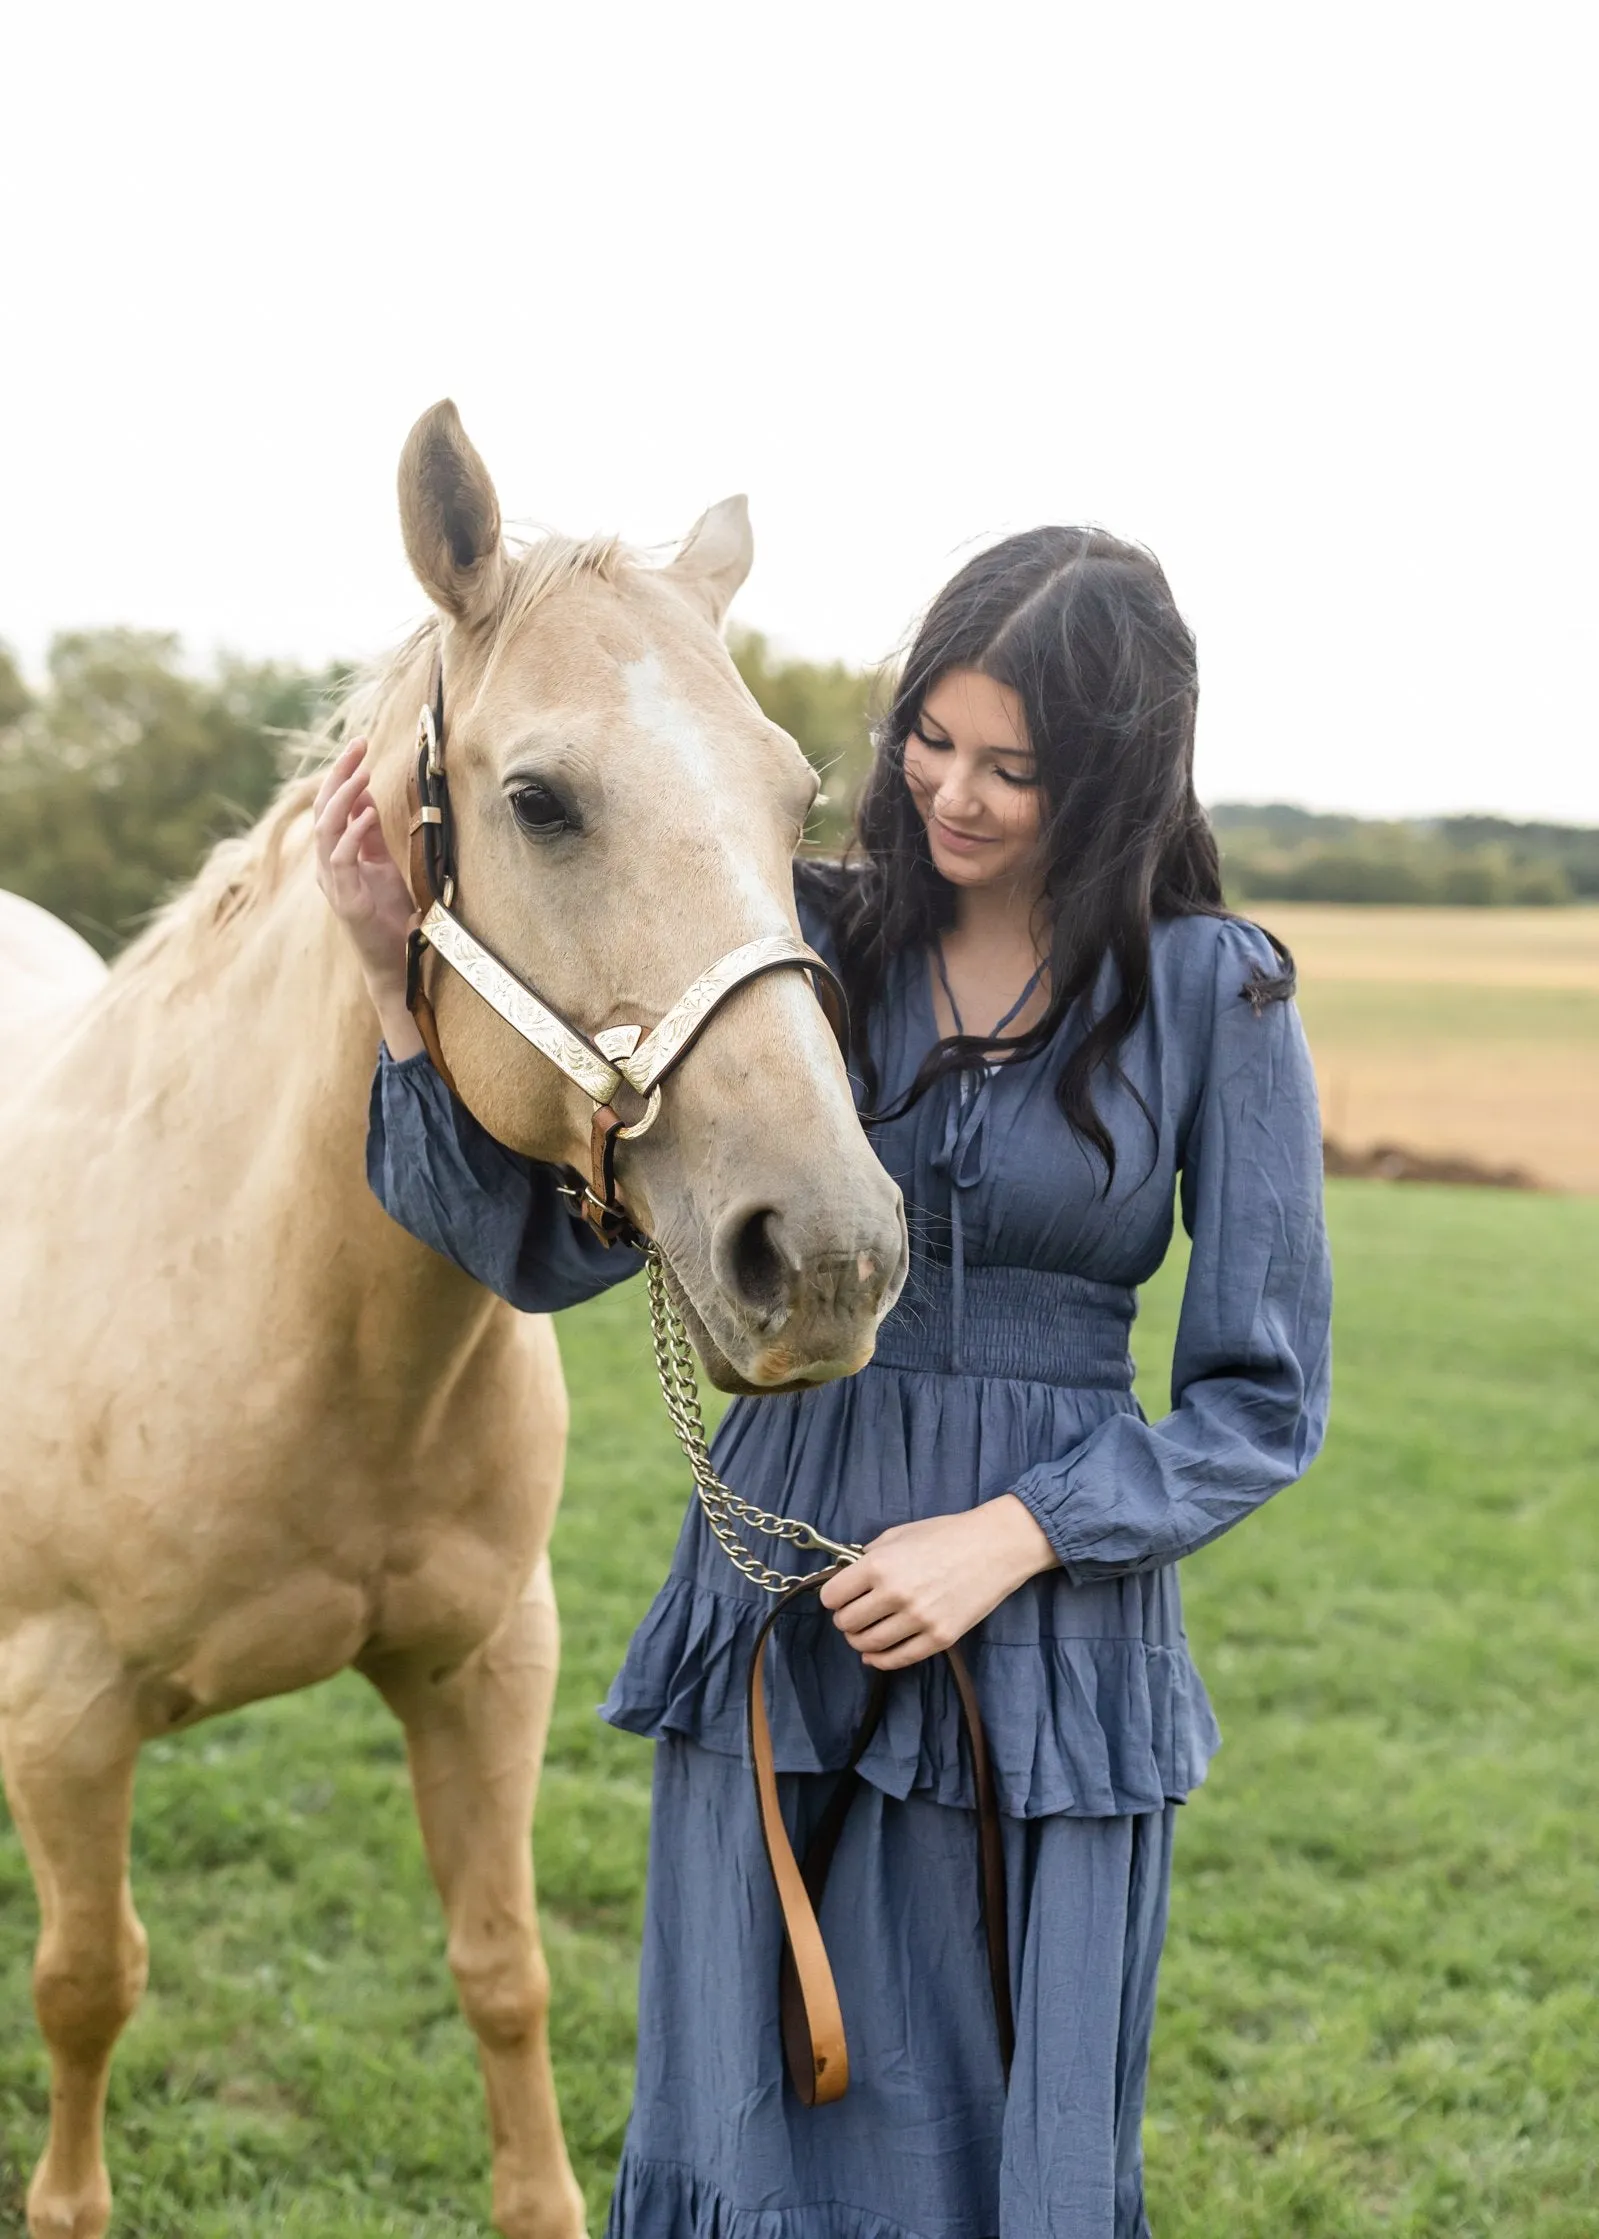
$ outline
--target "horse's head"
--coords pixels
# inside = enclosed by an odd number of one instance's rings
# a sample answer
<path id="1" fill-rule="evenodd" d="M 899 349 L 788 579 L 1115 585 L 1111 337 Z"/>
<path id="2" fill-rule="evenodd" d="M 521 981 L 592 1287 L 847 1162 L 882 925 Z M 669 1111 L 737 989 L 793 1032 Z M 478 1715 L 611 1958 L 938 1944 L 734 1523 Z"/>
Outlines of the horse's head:
<path id="1" fill-rule="evenodd" d="M 669 567 L 644 567 L 613 548 L 551 542 L 516 554 L 504 547 L 495 488 L 448 402 L 418 422 L 401 457 L 400 504 L 407 553 L 440 618 L 459 917 L 510 970 L 590 1037 L 617 1025 L 654 1026 L 709 964 L 754 939 L 796 931 L 791 861 L 817 782 L 794 742 L 762 715 L 725 652 L 720 625 L 753 555 L 742 499 L 712 507 Z M 862 1136 L 835 1040 L 805 975 L 782 969 L 736 989 L 665 1084 L 659 1119 L 619 1154 L 619 1177 L 630 1209 L 661 1245 L 708 1372 L 726 1389 L 768 1390 L 852 1372 L 869 1357 L 876 1325 L 902 1281 L 907 1250 L 899 1195 Z M 587 1170 L 593 1105 L 454 973 L 435 965 L 432 985 L 441 1045 L 462 1098 L 496 1137 L 530 1156 Z M 397 785 L 425 686 L 426 649 L 407 691 L 391 696 L 375 746 L 396 790 L 385 803 L 392 842 L 404 843 Z"/>

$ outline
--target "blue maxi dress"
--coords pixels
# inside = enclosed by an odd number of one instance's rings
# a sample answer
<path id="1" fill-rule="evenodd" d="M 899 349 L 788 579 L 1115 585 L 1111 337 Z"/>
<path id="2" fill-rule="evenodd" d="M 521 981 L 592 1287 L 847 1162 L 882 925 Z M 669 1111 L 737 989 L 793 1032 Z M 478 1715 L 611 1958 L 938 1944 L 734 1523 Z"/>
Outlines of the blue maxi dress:
<path id="1" fill-rule="evenodd" d="M 970 1772 L 943 1660 L 895 1675 L 821 1909 L 850 2044 L 852 2084 L 841 2102 L 807 2110 L 785 2082 L 776 2012 L 780 1927 L 747 1770 L 744 1696 L 752 1637 L 769 1602 L 730 1567 L 691 1503 L 669 1576 L 633 1638 L 602 1715 L 657 1743 L 635 2099 L 610 2218 L 610 2239 L 1146 2239 L 1140 2135 L 1176 1806 L 1202 1779 L 1220 1737 L 1184 1635 L 1176 1565 L 1300 1476 L 1319 1449 L 1328 1405 L 1330 1288 L 1314 1078 L 1293 1004 L 1251 1001 L 1251 976 L 1277 967 L 1262 935 L 1235 921 L 1189 918 L 1154 927 L 1150 1005 L 1095 1097 L 1118 1150 L 1113 1183 L 1059 1114 L 1053 1087 L 1080 1013 L 1037 1058 L 948 1078 L 873 1141 L 906 1195 L 913 1243 L 911 1277 L 862 1373 L 806 1393 L 733 1403 L 714 1443 L 719 1471 L 743 1495 L 848 1541 L 1014 1491 L 1040 1523 L 1059 1559 L 967 1637 L 1004 1815 L 1016 2053 L 1008 2091 L 1000 2067 L 979 1908 Z M 379 1198 L 406 1227 L 524 1309 L 558 1309 L 636 1270 L 633 1255 L 601 1249 L 554 1192 L 555 1175 L 497 1145 L 450 1096 L 426 1060 L 383 1057 L 374 1087 L 368 1171 Z M 822 1809 L 865 1700 L 865 1671 L 823 1610 L 803 1602 L 774 1636 L 770 1700 L 785 1803 L 801 1840 Z M 1175 1196 L 1192 1243 L 1167 1416 L 1147 1422 L 1133 1395 L 1129 1343 L 1138 1287 L 1158 1269 L 1173 1235 Z M 872 1025 L 884 1103 L 909 1081 L 937 1036 L 927 955 L 900 959 Z"/>

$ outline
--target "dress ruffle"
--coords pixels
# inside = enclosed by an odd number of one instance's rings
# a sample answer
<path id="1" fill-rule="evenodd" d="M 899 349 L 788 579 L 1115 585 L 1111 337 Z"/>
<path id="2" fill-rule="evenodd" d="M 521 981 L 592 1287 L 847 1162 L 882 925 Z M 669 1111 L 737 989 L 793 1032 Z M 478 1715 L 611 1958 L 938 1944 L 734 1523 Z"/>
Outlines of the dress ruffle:
<path id="1" fill-rule="evenodd" d="M 973 1636 L 964 1646 L 979 1697 L 1002 1811 L 1014 1817 L 1109 1816 L 1152 1811 L 1188 1795 L 1201 1781 L 1220 1736 L 1188 1652 L 1135 1639 L 1038 1636 L 1028 1643 Z M 754 1637 L 768 1607 L 673 1575 L 638 1630 L 601 1714 L 616 1727 L 651 1737 L 673 1732 L 727 1756 L 747 1755 L 747 1688 Z M 833 1772 L 843 1767 L 867 1697 L 864 1669 L 820 1606 L 805 1601 L 783 1617 L 768 1652 L 768 1698 L 777 1770 L 800 1773 Z M 975 1798 L 957 1698 L 944 1661 L 937 1659 L 894 1676 L 883 1721 L 859 1764 L 862 1775 L 886 1794 L 970 1808 Z"/>
<path id="2" fill-rule="evenodd" d="M 1156 1811 L 1197 1787 L 1220 1736 L 1184 1637 L 1176 1572 L 1169 1567 L 1082 1586 L 1050 1571 L 1011 1596 L 962 1643 L 980 1698 L 1003 1811 L 1015 1817 L 1110 1816 Z M 740 1494 L 767 1509 L 806 1520 L 833 1539 L 867 1541 L 894 1524 L 965 1508 L 1006 1490 L 1037 1461 L 1067 1452 L 1112 1414 L 1137 1411 L 1125 1381 L 1088 1388 L 1016 1377 L 949 1373 L 898 1364 L 903 1338 L 890 1329 L 889 1354 L 850 1379 L 788 1397 L 734 1403 L 714 1442 L 718 1468 Z M 614 1725 L 646 1736 L 675 1733 L 726 1756 L 746 1754 L 747 1687 L 754 1636 L 771 1602 L 736 1573 L 691 1506 L 670 1575 L 636 1633 L 601 1714 Z M 804 1598 L 779 1621 L 768 1658 L 768 1698 L 779 1770 L 829 1772 L 845 1764 L 870 1683 L 862 1665 L 818 1603 Z M 863 1775 L 886 1794 L 970 1807 L 973 1791 L 957 1697 L 942 1658 L 894 1675 L 884 1718 L 860 1765 Z M 1053 1325 L 1062 1346 L 1082 1345 L 1085 1303 L 1078 1290 Z M 1109 1361 L 1125 1360 L 1125 1324 L 1108 1314 Z"/>
<path id="3" fill-rule="evenodd" d="M 651 2239 L 920 2239 L 908 2227 L 871 2212 L 832 2203 L 761 2210 L 735 2207 L 710 2183 L 682 2164 L 642 2158 L 630 2151 L 623 2155 L 613 2199 L 609 2229 L 614 2232 L 649 2233 Z"/>

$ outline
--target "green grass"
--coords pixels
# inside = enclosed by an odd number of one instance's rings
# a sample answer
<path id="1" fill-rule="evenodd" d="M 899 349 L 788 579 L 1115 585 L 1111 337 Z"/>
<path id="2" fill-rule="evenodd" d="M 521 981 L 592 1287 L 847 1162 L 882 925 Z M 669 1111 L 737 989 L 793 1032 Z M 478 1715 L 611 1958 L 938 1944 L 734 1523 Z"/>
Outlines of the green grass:
<path id="1" fill-rule="evenodd" d="M 1160 2239 L 1587 2239 L 1599 2224 L 1599 1758 L 1590 1735 L 1599 1689 L 1599 1202 L 1353 1185 L 1331 1192 L 1340 1286 L 1338 1403 L 1330 1449 L 1305 1486 L 1187 1567 L 1190 1627 L 1230 1740 L 1209 1782 L 1184 1813 L 1147 2132 L 1152 2217 Z M 118 2058 L 109 2128 L 123 2239 L 220 2239 L 248 2233 L 323 2239 L 448 2239 L 485 2230 L 486 2154 L 474 2064 L 442 1961 L 442 1933 L 413 1829 L 397 1732 L 359 1683 L 349 1679 L 151 1749 L 141 1777 L 135 1872 L 153 1947 L 153 1989 Z M 626 2117 L 649 1750 L 600 1726 L 592 1710 L 671 1550 L 684 1484 L 648 1374 L 639 1298 L 624 1294 L 570 1316 L 563 1336 L 575 1407 L 572 1461 L 557 1550 L 566 1656 L 536 1839 L 568 2136 L 597 2219 Z M 0 2234 L 20 2232 L 20 2188 L 43 2131 L 46 2083 L 26 2001 L 33 1905 L 15 1837 L 0 1815 Z M 1174 1268 L 1150 1294 L 1140 1331 L 1147 1401 L 1157 1406 L 1177 1294 Z"/>
<path id="2" fill-rule="evenodd" d="M 1599 1043 L 1599 993 L 1579 987 L 1480 986 L 1397 979 L 1323 980 L 1309 984 L 1297 997 L 1313 1046 L 1324 1037 L 1376 1053 L 1394 1044 L 1408 1050 L 1416 1039 L 1481 1048 L 1484 1043 L 1541 1053 L 1570 1046 L 1585 1049 Z"/>

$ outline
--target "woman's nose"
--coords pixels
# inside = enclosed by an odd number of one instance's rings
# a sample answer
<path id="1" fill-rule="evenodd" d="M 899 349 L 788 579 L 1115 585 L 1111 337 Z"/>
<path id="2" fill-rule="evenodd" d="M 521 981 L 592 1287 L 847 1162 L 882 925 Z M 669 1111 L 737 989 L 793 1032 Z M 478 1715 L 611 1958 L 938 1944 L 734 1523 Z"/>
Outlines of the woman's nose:
<path id="1" fill-rule="evenodd" d="M 945 778 L 935 798 L 935 811 L 953 824 L 971 820 L 980 808 L 974 797 L 968 777 L 959 771 L 951 771 Z"/>

